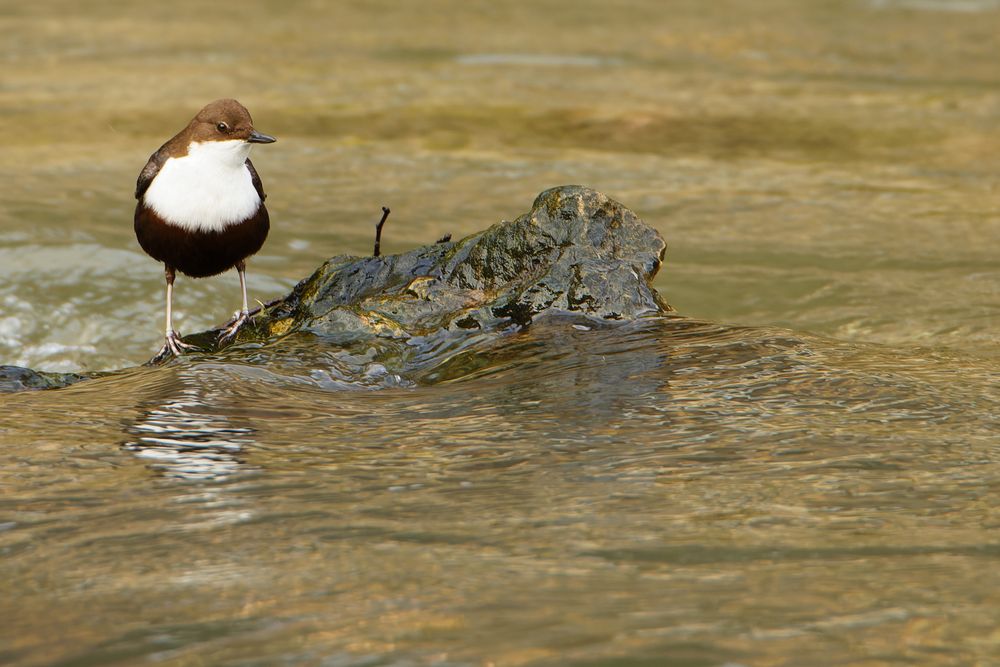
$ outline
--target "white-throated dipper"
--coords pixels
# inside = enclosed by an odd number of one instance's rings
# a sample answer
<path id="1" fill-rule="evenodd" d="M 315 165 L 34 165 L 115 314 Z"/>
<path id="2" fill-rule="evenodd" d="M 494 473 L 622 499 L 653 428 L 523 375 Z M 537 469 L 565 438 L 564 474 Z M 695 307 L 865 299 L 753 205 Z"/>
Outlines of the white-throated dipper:
<path id="1" fill-rule="evenodd" d="M 172 291 L 176 271 L 197 278 L 216 275 L 235 267 L 239 275 L 242 293 L 242 306 L 220 335 L 220 340 L 232 338 L 249 317 L 245 275 L 245 260 L 261 248 L 269 232 L 269 216 L 264 204 L 265 196 L 260 178 L 248 156 L 254 143 L 273 143 L 276 138 L 256 132 L 247 108 L 234 99 L 220 99 L 207 104 L 185 128 L 154 152 L 138 177 L 135 195 L 138 201 L 134 218 L 135 233 L 142 249 L 153 258 L 164 263 L 166 282 L 166 324 L 165 343 L 158 357 L 190 348 L 172 327 Z"/>

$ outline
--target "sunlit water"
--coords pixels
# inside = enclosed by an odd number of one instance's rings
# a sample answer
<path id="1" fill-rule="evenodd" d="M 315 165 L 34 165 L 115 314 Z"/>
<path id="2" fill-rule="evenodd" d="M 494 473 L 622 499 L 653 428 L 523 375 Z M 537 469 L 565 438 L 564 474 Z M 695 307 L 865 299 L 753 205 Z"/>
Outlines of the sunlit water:
<path id="1" fill-rule="evenodd" d="M 282 3 L 248 2 L 240 12 L 179 1 L 138 13 L 58 2 L 0 6 L 0 362 L 56 371 L 131 369 L 62 390 L 0 396 L 0 663 L 17 665 L 206 664 L 245 665 L 652 665 L 993 664 L 1000 655 L 998 557 L 1000 228 L 997 3 L 982 0 L 827 3 L 661 3 L 622 3 Z M 417 342 L 406 366 L 300 335 L 260 349 L 186 358 L 162 368 L 135 368 L 155 351 L 162 326 L 162 272 L 136 246 L 131 228 L 133 180 L 148 155 L 208 99 L 236 95 L 279 143 L 254 149 L 275 227 L 263 252 L 249 263 L 252 298 L 279 297 L 330 254 L 368 254 L 381 205 L 393 208 L 382 247 L 392 253 L 524 213 L 539 190 L 579 182 L 619 199 L 662 233 L 670 246 L 657 286 L 683 316 L 612 326 L 552 317 L 504 335 Z M 177 283 L 177 325 L 186 333 L 218 324 L 239 304 L 234 276 Z"/>

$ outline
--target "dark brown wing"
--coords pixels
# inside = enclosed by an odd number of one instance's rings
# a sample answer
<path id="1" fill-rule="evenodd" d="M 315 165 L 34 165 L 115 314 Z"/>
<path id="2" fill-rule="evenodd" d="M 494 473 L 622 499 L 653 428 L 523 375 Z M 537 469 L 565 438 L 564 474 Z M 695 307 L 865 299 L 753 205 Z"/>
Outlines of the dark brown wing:
<path id="1" fill-rule="evenodd" d="M 266 199 L 266 195 L 263 190 L 262 182 L 250 159 L 248 158 L 245 163 L 251 175 L 253 184 L 262 202 Z"/>
<path id="2" fill-rule="evenodd" d="M 157 174 L 168 158 L 165 148 L 166 144 L 152 154 L 145 166 L 140 173 L 137 180 L 135 194 L 135 199 L 140 199 L 146 191 Z"/>

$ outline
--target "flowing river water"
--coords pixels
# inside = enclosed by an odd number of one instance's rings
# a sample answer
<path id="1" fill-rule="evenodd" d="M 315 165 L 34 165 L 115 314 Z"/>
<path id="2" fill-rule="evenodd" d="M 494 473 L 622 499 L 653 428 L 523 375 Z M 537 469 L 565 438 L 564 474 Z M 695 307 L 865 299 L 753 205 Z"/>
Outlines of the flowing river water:
<path id="1" fill-rule="evenodd" d="M 53 371 L 126 370 L 59 390 L 0 395 L 0 664 L 21 665 L 691 665 L 1000 664 L 1000 388 L 1000 69 L 1000 3 L 990 0 L 503 2 L 270 2 L 83 5 L 53 0 L 0 6 L 0 362 Z M 612 326 L 555 318 L 459 349 L 422 349 L 419 367 L 387 369 L 375 358 L 300 335 L 257 350 L 186 357 L 160 368 L 140 367 L 162 343 L 163 271 L 138 249 L 132 232 L 133 180 L 148 156 L 210 99 L 238 97 L 278 143 L 254 149 L 274 225 L 266 247 L 248 264 L 252 298 L 280 297 L 331 254 L 368 254 L 381 205 L 392 207 L 382 250 L 396 253 L 452 233 L 455 239 L 526 211 L 537 192 L 566 182 L 588 185 L 626 204 L 663 235 L 670 247 L 655 285 L 681 315 Z M 185 333 L 219 324 L 239 305 L 236 274 L 177 284 L 175 324 Z"/>

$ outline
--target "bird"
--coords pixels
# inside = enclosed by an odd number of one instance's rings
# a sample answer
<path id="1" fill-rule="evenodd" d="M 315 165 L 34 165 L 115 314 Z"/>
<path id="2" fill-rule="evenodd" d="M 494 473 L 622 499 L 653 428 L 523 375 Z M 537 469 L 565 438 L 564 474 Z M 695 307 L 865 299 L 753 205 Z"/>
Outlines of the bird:
<path id="1" fill-rule="evenodd" d="M 155 359 L 177 356 L 194 347 L 182 341 L 172 324 L 172 296 L 176 272 L 195 278 L 215 276 L 235 267 L 239 275 L 243 304 L 219 334 L 220 343 L 231 339 L 249 318 L 246 283 L 246 259 L 260 250 L 268 235 L 270 225 L 262 182 L 249 156 L 253 145 L 274 143 L 277 138 L 255 131 L 250 112 L 236 99 L 220 99 L 209 103 L 179 132 L 152 154 L 136 180 L 134 228 L 139 245 L 144 252 L 164 265 L 166 285 L 166 317 L 165 342 Z"/>

